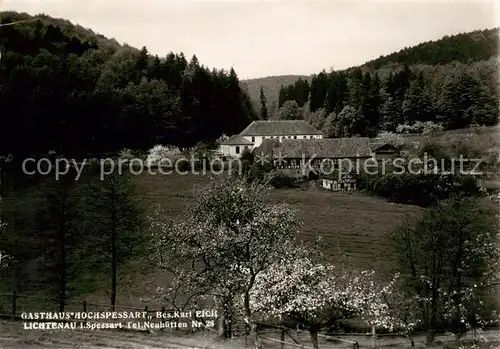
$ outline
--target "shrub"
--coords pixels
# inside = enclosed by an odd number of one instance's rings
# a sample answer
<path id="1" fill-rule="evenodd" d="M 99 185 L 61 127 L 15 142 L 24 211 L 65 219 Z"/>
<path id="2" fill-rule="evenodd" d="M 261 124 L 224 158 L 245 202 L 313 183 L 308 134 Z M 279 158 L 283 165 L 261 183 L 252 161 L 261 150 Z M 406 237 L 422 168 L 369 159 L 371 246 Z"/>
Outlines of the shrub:
<path id="1" fill-rule="evenodd" d="M 226 136 L 228 135 L 223 134 L 215 141 L 216 146 L 219 146 L 230 137 Z"/>
<path id="2" fill-rule="evenodd" d="M 443 146 L 431 140 L 426 139 L 419 149 L 419 156 L 423 158 L 426 154 L 428 159 L 432 158 L 438 161 L 439 165 L 443 164 L 444 169 L 450 169 L 451 165 L 451 158 L 448 153 Z"/>
<path id="3" fill-rule="evenodd" d="M 275 188 L 294 188 L 298 187 L 298 184 L 296 178 L 295 178 L 288 176 L 281 172 L 278 171 L 273 173 L 269 176 L 269 184 L 273 186 Z"/>
<path id="4" fill-rule="evenodd" d="M 119 154 L 119 158 L 124 159 L 131 160 L 135 157 L 131 149 L 124 148 L 126 149 L 122 149 Z"/>
<path id="5" fill-rule="evenodd" d="M 481 196 L 482 193 L 475 180 L 472 176 L 459 176 L 423 173 L 419 174 L 405 173 L 401 174 L 373 175 L 364 174 L 360 176 L 358 184 L 359 188 L 373 195 L 385 198 L 391 202 L 406 204 L 410 204 L 425 207 L 431 206 L 441 200 L 447 199 L 453 195 L 474 196 Z"/>
<path id="6" fill-rule="evenodd" d="M 158 163 L 163 159 L 169 159 L 173 162 L 175 158 L 178 158 L 182 154 L 179 148 L 172 146 L 157 145 L 148 151 L 148 155 L 146 161 L 146 165 L 150 167 L 151 166 L 158 166 Z"/>
<path id="7" fill-rule="evenodd" d="M 466 134 L 468 135 L 454 137 L 451 141 L 451 149 L 453 153 L 457 157 L 461 155 L 465 158 L 476 158 L 481 156 L 480 140 L 478 136 L 473 134 Z"/>
<path id="8" fill-rule="evenodd" d="M 404 144 L 404 139 L 398 134 L 393 132 L 385 131 L 378 135 L 378 139 L 379 138 L 384 142 L 399 148 L 400 147 Z"/>
<path id="9" fill-rule="evenodd" d="M 413 133 L 426 135 L 436 131 L 441 131 L 444 129 L 442 124 L 436 123 L 429 121 L 424 122 L 420 121 L 416 121 L 415 123 L 411 125 L 405 124 L 397 126 L 396 131 L 398 133 L 404 133 L 408 134 Z"/>
<path id="10" fill-rule="evenodd" d="M 255 181 L 253 180 L 261 181 L 265 179 L 272 170 L 273 168 L 272 164 L 270 163 L 261 164 L 257 163 L 253 163 L 252 165 L 251 163 L 248 173 L 248 177 L 250 181 Z"/>

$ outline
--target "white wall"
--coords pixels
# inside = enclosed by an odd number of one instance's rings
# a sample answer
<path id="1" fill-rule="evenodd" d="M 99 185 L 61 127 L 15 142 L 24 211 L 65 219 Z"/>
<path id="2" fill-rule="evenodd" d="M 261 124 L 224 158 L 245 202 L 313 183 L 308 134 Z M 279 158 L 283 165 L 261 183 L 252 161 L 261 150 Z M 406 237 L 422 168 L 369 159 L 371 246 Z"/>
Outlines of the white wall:
<path id="1" fill-rule="evenodd" d="M 243 152 L 245 148 L 245 146 L 241 145 L 239 147 L 239 153 L 236 153 L 236 147 L 238 146 L 232 145 L 221 145 L 221 147 L 220 149 L 222 154 L 226 156 L 230 156 L 239 157 Z M 250 150 L 252 150 L 252 146 L 248 146 L 246 147 Z"/>

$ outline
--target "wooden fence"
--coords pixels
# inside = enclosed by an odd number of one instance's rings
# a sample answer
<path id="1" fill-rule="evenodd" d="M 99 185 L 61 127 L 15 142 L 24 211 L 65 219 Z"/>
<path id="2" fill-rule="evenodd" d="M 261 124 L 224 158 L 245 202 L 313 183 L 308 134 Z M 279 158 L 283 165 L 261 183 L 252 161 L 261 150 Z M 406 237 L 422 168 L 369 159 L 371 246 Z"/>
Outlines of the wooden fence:
<path id="1" fill-rule="evenodd" d="M 280 340 L 261 335 L 267 333 L 264 331 L 258 331 L 258 335 L 261 339 L 279 343 L 281 343 L 281 349 L 285 349 L 285 346 L 289 347 L 307 349 L 313 349 L 313 348 L 300 343 L 298 339 L 300 333 L 309 333 L 306 331 L 304 331 L 298 328 L 294 329 L 288 328 L 284 326 L 259 322 L 257 323 L 260 325 L 269 328 L 275 328 L 275 330 L 271 332 L 276 333 L 276 329 L 280 332 Z M 322 338 L 328 340 L 332 340 L 340 342 L 346 344 L 346 348 L 359 349 L 359 345 L 357 341 L 336 337 L 320 334 L 318 334 L 318 338 Z M 293 342 L 293 343 L 285 341 L 289 337 Z M 295 331 L 295 337 L 291 334 Z"/>

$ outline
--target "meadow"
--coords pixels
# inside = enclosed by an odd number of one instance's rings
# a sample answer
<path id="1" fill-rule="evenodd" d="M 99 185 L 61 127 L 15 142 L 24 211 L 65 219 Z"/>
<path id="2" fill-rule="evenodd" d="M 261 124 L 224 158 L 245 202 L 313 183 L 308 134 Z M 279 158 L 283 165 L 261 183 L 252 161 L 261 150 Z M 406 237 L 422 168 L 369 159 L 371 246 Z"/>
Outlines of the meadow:
<path id="1" fill-rule="evenodd" d="M 407 218 L 417 215 L 422 211 L 419 207 L 389 203 L 382 199 L 365 195 L 359 192 L 345 193 L 328 191 L 312 185 L 308 187 L 287 189 L 272 189 L 270 199 L 276 202 L 283 202 L 296 206 L 298 210 L 297 217 L 303 224 L 297 240 L 312 241 L 318 236 L 323 236 L 325 244 L 325 254 L 337 264 L 341 263 L 357 269 L 373 269 L 385 279 L 395 270 L 395 262 L 391 254 L 388 235 L 403 224 Z M 149 214 L 159 205 L 163 207 L 167 219 L 182 216 L 184 209 L 194 201 L 193 190 L 194 186 L 207 184 L 210 177 L 202 175 L 155 175 L 143 174 L 136 177 L 138 194 Z M 117 303 L 121 305 L 143 307 L 147 304 L 156 308 L 162 304 L 155 299 L 157 286 L 168 287 L 169 275 L 158 268 L 156 264 L 145 257 L 126 266 L 120 274 L 119 287 L 120 288 Z M 96 291 L 87 298 L 89 302 L 109 304 L 109 299 L 104 291 Z"/>

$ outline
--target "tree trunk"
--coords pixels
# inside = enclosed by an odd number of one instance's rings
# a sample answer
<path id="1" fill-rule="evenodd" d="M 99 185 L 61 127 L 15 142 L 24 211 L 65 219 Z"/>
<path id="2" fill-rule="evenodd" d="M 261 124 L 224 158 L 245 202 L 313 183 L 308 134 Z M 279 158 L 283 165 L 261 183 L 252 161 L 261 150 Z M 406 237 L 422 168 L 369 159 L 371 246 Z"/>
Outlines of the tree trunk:
<path id="1" fill-rule="evenodd" d="M 61 209 L 59 225 L 59 245 L 61 257 L 59 265 L 59 275 L 60 279 L 59 288 L 59 311 L 64 312 L 66 297 L 66 281 L 67 277 L 66 262 L 66 250 L 65 246 L 66 242 L 65 235 L 65 226 L 64 228 L 65 220 L 65 216 L 64 207 L 65 203 L 63 198 L 63 201 Z"/>
<path id="2" fill-rule="evenodd" d="M 226 314 L 222 313 L 219 319 L 218 330 L 219 338 L 226 338 L 226 330 L 225 319 L 225 315 Z"/>
<path id="3" fill-rule="evenodd" d="M 319 349 L 318 336 L 318 329 L 315 327 L 310 327 L 309 330 L 312 344 L 314 349 Z"/>
<path id="4" fill-rule="evenodd" d="M 411 347 L 414 348 L 415 346 L 414 338 L 410 335 L 409 334 L 408 338 L 410 341 Z"/>
<path id="5" fill-rule="evenodd" d="M 111 222 L 112 227 L 111 228 L 111 274 L 112 272 L 111 279 L 111 299 L 112 311 L 115 311 L 116 299 L 117 277 L 117 256 L 116 239 L 117 221 L 116 223 L 117 218 L 116 205 L 115 199 L 113 194 L 112 205 L 113 203 Z"/>
<path id="6" fill-rule="evenodd" d="M 250 298 L 249 291 L 246 291 L 244 297 L 244 302 L 245 314 L 247 318 L 249 329 L 249 336 L 254 339 L 254 348 L 257 349 L 262 349 L 262 344 L 256 330 L 256 323 L 252 320 L 251 316 L 250 303 Z"/>

